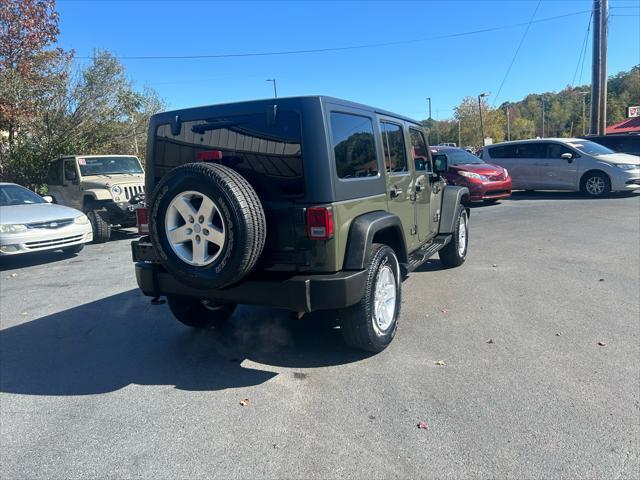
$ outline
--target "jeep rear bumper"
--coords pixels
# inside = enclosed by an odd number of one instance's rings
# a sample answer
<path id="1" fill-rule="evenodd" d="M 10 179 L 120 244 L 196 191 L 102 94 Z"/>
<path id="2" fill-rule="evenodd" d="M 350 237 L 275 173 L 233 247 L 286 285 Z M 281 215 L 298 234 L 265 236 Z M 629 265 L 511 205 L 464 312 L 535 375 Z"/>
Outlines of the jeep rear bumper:
<path id="1" fill-rule="evenodd" d="M 222 289 L 208 290 L 194 288 L 181 283 L 159 264 L 139 262 L 135 266 L 137 284 L 145 295 L 153 297 L 171 295 L 178 295 L 196 297 L 221 302 L 270 306 L 300 312 L 343 308 L 357 303 L 363 296 L 366 271 L 346 271 L 329 274 L 305 275 L 294 275 L 284 279 L 274 279 L 253 277 L 233 286 Z"/>

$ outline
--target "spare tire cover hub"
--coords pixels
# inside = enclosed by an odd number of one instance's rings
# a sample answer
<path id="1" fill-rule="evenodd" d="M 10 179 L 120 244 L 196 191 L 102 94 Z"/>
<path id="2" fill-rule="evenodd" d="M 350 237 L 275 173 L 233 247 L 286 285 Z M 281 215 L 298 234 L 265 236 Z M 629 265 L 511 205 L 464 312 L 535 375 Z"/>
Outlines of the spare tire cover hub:
<path id="1" fill-rule="evenodd" d="M 165 217 L 165 234 L 173 251 L 183 262 L 196 266 L 207 266 L 216 260 L 222 252 L 225 240 L 225 224 L 219 208 L 213 200 L 203 193 L 194 191 L 186 191 L 178 194 L 170 201 Z"/>

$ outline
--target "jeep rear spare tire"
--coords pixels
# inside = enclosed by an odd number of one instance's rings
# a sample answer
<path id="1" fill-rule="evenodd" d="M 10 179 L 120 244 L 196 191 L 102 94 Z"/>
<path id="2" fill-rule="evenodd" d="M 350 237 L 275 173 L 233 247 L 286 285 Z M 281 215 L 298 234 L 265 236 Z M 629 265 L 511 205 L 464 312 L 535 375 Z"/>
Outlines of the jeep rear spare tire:
<path id="1" fill-rule="evenodd" d="M 160 260 L 164 267 L 183 283 L 201 289 L 221 288 L 236 283 L 249 273 L 255 265 L 263 249 L 266 237 L 266 222 L 264 212 L 257 194 L 251 186 L 240 174 L 225 166 L 207 163 L 190 163 L 177 167 L 166 175 L 157 186 L 151 199 L 149 225 L 151 238 L 159 254 Z"/>

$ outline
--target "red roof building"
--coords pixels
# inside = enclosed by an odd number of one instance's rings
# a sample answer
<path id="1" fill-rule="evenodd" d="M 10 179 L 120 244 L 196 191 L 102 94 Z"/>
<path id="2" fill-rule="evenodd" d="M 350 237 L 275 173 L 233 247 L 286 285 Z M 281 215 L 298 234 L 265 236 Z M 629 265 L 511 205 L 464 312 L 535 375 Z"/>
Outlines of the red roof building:
<path id="1" fill-rule="evenodd" d="M 640 117 L 631 117 L 633 118 L 628 118 L 623 121 L 616 124 L 610 126 L 606 128 L 606 134 L 631 133 L 636 132 L 640 133 Z"/>

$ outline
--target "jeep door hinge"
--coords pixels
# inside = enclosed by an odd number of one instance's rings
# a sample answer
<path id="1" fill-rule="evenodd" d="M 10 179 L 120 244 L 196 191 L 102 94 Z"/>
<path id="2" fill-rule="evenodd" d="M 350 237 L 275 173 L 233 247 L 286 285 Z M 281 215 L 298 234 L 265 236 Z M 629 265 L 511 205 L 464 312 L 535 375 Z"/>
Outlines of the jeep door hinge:
<path id="1" fill-rule="evenodd" d="M 440 218 L 440 210 L 437 210 L 437 211 L 434 215 L 433 219 L 435 223 L 439 222 Z"/>
<path id="2" fill-rule="evenodd" d="M 417 225 L 414 225 L 410 230 L 410 235 L 416 235 L 417 233 Z"/>

